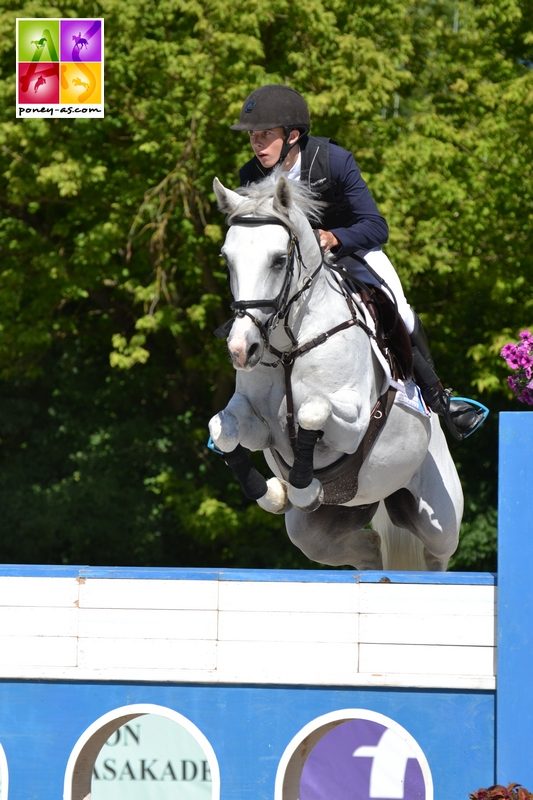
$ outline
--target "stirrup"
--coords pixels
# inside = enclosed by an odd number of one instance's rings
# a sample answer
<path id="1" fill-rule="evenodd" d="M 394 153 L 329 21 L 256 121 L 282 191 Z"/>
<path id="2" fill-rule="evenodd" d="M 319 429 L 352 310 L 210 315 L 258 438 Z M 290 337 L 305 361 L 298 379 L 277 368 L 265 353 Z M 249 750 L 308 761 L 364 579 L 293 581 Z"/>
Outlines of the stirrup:
<path id="1" fill-rule="evenodd" d="M 462 441 L 470 436 L 478 430 L 484 423 L 490 412 L 486 406 L 478 401 L 466 397 L 458 396 L 453 396 L 447 392 L 448 396 L 448 400 L 445 419 L 447 423 L 449 420 L 448 428 L 457 441 Z M 458 429 L 453 418 L 454 414 L 453 409 L 453 403 L 462 403 L 470 406 L 476 415 L 476 420 L 469 430 L 463 432 Z M 465 413 L 457 411 L 455 413 Z"/>

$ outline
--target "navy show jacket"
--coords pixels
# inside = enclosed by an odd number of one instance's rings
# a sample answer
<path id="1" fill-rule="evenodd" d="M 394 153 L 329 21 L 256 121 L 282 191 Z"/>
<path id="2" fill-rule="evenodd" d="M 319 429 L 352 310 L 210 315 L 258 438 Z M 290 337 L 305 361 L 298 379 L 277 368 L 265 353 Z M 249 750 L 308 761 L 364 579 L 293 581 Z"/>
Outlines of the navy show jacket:
<path id="1" fill-rule="evenodd" d="M 380 213 L 369 189 L 352 154 L 332 141 L 323 137 L 305 136 L 299 142 L 302 157 L 301 170 L 301 180 L 306 182 L 310 189 L 316 192 L 327 205 L 322 214 L 321 227 L 332 232 L 341 243 L 333 251 L 337 257 L 347 256 L 353 253 L 363 255 L 370 250 L 382 247 L 386 243 L 388 236 L 388 225 Z M 254 157 L 240 171 L 241 185 L 257 182 L 271 172 L 263 168 L 258 160 Z"/>

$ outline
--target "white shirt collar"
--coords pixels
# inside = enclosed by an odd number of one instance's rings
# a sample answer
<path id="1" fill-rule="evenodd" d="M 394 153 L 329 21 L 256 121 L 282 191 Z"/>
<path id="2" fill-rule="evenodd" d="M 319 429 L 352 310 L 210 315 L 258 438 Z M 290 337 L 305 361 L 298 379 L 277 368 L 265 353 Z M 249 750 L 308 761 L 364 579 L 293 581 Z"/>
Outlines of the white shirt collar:
<path id="1" fill-rule="evenodd" d="M 287 171 L 286 176 L 289 180 L 299 180 L 301 175 L 301 151 L 299 151 L 297 158 L 293 166 Z"/>

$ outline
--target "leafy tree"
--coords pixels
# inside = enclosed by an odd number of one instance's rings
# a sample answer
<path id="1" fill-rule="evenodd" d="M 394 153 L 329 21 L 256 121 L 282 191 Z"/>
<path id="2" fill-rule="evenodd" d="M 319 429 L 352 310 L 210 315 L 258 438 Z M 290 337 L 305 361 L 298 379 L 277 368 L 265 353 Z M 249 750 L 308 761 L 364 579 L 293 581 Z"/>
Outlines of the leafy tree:
<path id="1" fill-rule="evenodd" d="M 263 82 L 290 82 L 309 99 L 315 132 L 331 136 L 353 150 L 392 228 L 389 251 L 429 331 L 440 372 L 458 390 L 488 397 L 492 409 L 511 407 L 497 350 L 531 318 L 527 220 L 532 205 L 526 181 L 531 74 L 528 68 L 526 6 L 521 2 L 361 2 L 355 8 L 345 0 L 310 0 L 304 12 L 286 0 L 233 2 L 230 14 L 224 0 L 98 1 L 65 7 L 7 0 L 0 15 L 0 108 L 0 499 L 3 520 L 0 560 L 17 561 L 313 567 L 287 541 L 281 520 L 244 501 L 225 468 L 205 447 L 207 420 L 227 401 L 234 379 L 223 348 L 211 332 L 229 316 L 226 278 L 217 256 L 224 230 L 211 187 L 214 175 L 235 186 L 238 166 L 248 155 L 247 138 L 227 132 L 248 92 Z M 14 120 L 14 17 L 104 16 L 106 37 L 106 117 L 101 120 Z M 494 566 L 496 428 L 494 416 L 475 444 L 454 448 L 468 499 L 464 543 L 456 558 L 457 569 Z"/>

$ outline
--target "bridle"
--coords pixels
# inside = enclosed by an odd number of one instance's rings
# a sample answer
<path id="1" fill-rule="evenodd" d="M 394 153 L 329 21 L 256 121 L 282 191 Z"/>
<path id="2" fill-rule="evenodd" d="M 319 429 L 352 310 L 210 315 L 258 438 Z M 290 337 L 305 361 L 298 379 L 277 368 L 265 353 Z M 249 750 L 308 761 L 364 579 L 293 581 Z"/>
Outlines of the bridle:
<path id="1" fill-rule="evenodd" d="M 231 217 L 229 221 L 230 226 L 237 225 L 253 226 L 274 225 L 281 226 L 287 231 L 289 238 L 286 255 L 287 259 L 283 284 L 277 296 L 271 299 L 238 300 L 230 303 L 236 319 L 248 316 L 258 329 L 266 347 L 270 352 L 280 357 L 281 353 L 271 346 L 270 339 L 270 332 L 282 321 L 286 332 L 293 346 L 297 344 L 288 322 L 289 313 L 293 304 L 309 289 L 324 263 L 323 257 L 318 266 L 308 277 L 299 290 L 289 297 L 290 290 L 295 270 L 295 260 L 297 263 L 299 276 L 304 265 L 298 238 L 290 228 L 280 219 L 274 216 L 259 216 L 237 215 Z M 249 309 L 272 309 L 273 313 L 263 324 Z M 278 362 L 267 365 L 276 366 Z"/>

